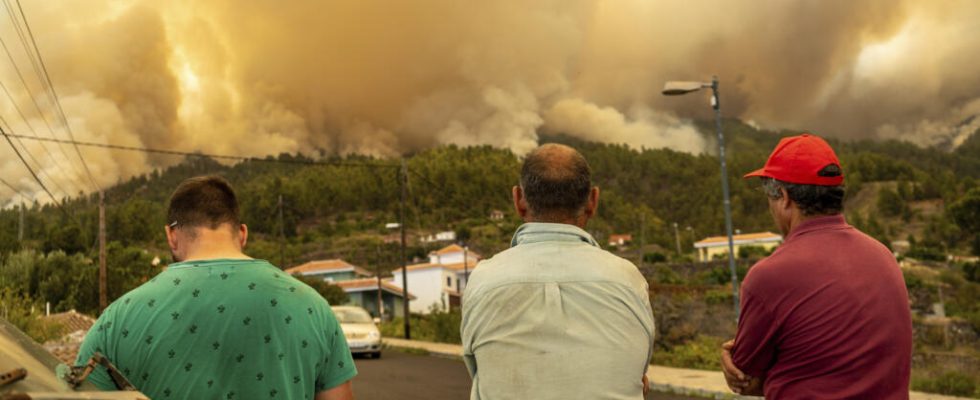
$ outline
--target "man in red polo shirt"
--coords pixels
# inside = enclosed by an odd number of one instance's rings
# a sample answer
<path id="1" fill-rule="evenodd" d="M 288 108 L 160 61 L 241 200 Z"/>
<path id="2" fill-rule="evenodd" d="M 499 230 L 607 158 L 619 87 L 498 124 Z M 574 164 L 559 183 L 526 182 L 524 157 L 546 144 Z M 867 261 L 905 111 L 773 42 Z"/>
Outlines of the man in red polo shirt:
<path id="1" fill-rule="evenodd" d="M 841 213 L 844 199 L 843 174 L 836 154 L 825 141 L 813 135 L 805 134 L 781 140 L 762 169 L 745 176 L 760 177 L 769 202 L 770 212 L 786 240 L 771 256 L 757 263 L 748 273 L 741 288 L 742 308 L 736 338 L 722 346 L 723 371 L 732 390 L 740 394 L 761 395 L 773 399 L 907 399 L 912 345 L 912 330 L 908 296 L 903 277 L 894 257 L 885 246 L 846 223 Z"/>

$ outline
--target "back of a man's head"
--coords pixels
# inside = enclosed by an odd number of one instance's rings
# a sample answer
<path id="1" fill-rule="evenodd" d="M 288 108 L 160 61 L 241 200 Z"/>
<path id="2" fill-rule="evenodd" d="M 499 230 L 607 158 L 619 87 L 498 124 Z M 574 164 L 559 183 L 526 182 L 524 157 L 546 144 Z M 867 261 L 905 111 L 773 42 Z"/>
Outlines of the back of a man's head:
<path id="1" fill-rule="evenodd" d="M 202 176 L 188 179 L 181 183 L 170 197 L 167 223 L 172 227 L 182 228 L 193 234 L 193 230 L 197 228 L 205 228 L 213 230 L 227 223 L 230 229 L 237 234 L 240 223 L 238 202 L 232 186 L 224 179 L 218 176 Z"/>
<path id="2" fill-rule="evenodd" d="M 547 144 L 539 147 L 526 156 L 521 171 L 520 184 L 532 218 L 540 222 L 561 222 L 576 218 L 580 215 L 588 202 L 592 187 L 591 170 L 585 158 L 573 148 L 558 144 Z"/>

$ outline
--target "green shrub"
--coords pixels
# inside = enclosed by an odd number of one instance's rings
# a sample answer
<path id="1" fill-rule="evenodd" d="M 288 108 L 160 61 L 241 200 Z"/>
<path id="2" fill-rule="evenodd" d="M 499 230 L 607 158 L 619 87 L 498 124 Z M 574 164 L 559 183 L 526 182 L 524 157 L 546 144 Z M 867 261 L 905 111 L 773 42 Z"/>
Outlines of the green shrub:
<path id="1" fill-rule="evenodd" d="M 48 322 L 40 318 L 44 307 L 25 295 L 8 288 L 0 288 L 0 316 L 6 320 L 36 341 L 40 343 L 56 338 L 61 334 L 62 328 L 59 324 Z"/>
<path id="2" fill-rule="evenodd" d="M 669 267 L 663 264 L 659 264 L 654 267 L 655 269 L 655 275 L 653 281 L 659 284 L 684 284 L 685 282 L 683 278 L 675 271 Z"/>
<path id="3" fill-rule="evenodd" d="M 920 377 L 912 379 L 912 390 L 956 396 L 973 396 L 977 394 L 977 382 L 968 375 L 957 371 L 948 371 L 934 378 Z"/>
<path id="4" fill-rule="evenodd" d="M 458 344 L 461 343 L 460 331 L 461 317 L 461 312 L 457 310 L 447 312 L 441 311 L 434 311 L 427 315 L 411 314 L 411 331 L 413 340 Z M 381 332 L 383 336 L 388 337 L 400 338 L 404 337 L 404 318 L 396 318 L 391 321 L 381 325 Z"/>
<path id="5" fill-rule="evenodd" d="M 653 252 L 651 253 L 644 253 L 643 258 L 644 262 L 654 264 L 652 263 L 657 263 L 666 262 L 668 258 L 663 253 L 657 252 Z"/>
<path id="6" fill-rule="evenodd" d="M 976 283 L 980 283 L 980 261 L 976 262 L 968 263 L 962 265 L 963 274 L 966 279 L 972 282 Z"/>
<path id="7" fill-rule="evenodd" d="M 720 350 L 723 339 L 711 336 L 699 335 L 692 340 L 680 345 L 675 346 L 666 351 L 654 352 L 651 362 L 655 364 L 660 365 L 681 368 L 689 368 L 707 370 L 720 370 Z"/>
<path id="8" fill-rule="evenodd" d="M 710 290 L 705 293 L 704 298 L 705 302 L 710 305 L 723 304 L 731 304 L 733 300 L 733 294 L 731 290 Z"/>

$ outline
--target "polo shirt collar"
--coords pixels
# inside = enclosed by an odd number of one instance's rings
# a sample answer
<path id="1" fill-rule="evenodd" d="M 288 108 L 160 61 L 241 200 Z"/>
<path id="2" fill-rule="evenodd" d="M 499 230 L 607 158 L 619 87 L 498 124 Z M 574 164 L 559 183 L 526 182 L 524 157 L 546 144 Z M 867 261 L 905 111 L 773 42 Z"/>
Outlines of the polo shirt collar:
<path id="1" fill-rule="evenodd" d="M 788 241 L 803 234 L 814 231 L 830 229 L 838 229 L 848 227 L 843 214 L 837 214 L 835 215 L 823 216 L 814 218 L 803 222 L 792 230 L 786 239 Z"/>
<path id="2" fill-rule="evenodd" d="M 524 244 L 543 242 L 583 242 L 596 247 L 600 247 L 592 236 L 584 230 L 574 225 L 555 223 L 525 223 L 517 229 L 511 242 L 512 247 Z"/>

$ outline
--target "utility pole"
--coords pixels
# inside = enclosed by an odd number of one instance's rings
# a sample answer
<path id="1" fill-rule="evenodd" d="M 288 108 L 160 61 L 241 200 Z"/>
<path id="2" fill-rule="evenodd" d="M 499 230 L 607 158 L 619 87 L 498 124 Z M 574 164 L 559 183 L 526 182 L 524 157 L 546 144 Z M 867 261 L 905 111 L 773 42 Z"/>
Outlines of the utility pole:
<path id="1" fill-rule="evenodd" d="M 106 248 L 106 235 L 105 212 L 105 199 L 104 192 L 100 190 L 99 195 L 99 296 L 100 312 L 105 310 L 108 306 L 107 285 Z"/>
<path id="2" fill-rule="evenodd" d="M 645 213 L 640 212 L 640 237 L 638 251 L 638 259 L 637 263 L 638 267 L 642 268 L 644 264 L 644 253 L 643 248 L 645 245 Z"/>
<path id="3" fill-rule="evenodd" d="M 677 254 L 680 255 L 682 254 L 680 239 L 679 237 L 678 224 L 679 223 L 675 222 L 673 224 L 673 230 L 674 228 L 676 246 Z"/>
<path id="4" fill-rule="evenodd" d="M 405 212 L 407 197 L 408 173 L 406 161 L 403 156 L 401 161 L 401 165 L 399 181 L 401 190 L 399 212 L 400 244 L 400 252 L 402 269 L 404 328 L 404 336 L 406 340 L 411 340 L 409 297 L 407 275 L 407 260 L 406 241 L 405 218 Z"/>
<path id="5" fill-rule="evenodd" d="M 381 258 L 380 243 L 376 245 L 376 267 L 375 269 L 377 281 L 377 302 L 378 318 L 383 320 L 384 312 L 384 308 L 382 288 L 381 263 Z"/>
<path id="6" fill-rule="evenodd" d="M 284 224 L 283 211 L 283 199 L 282 194 L 279 194 L 278 199 L 278 206 L 279 228 L 279 268 L 285 268 L 284 254 L 285 248 Z"/>
<path id="7" fill-rule="evenodd" d="M 464 245 L 463 250 L 464 248 L 464 277 L 463 282 L 464 282 L 468 285 L 468 246 Z M 462 294 L 463 290 L 462 286 L 461 286 L 457 288 L 460 294 Z"/>
<path id="8" fill-rule="evenodd" d="M 24 235 L 25 215 L 25 206 L 22 201 L 19 208 L 19 215 L 18 238 L 18 243 L 23 246 Z"/>

